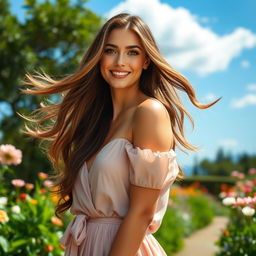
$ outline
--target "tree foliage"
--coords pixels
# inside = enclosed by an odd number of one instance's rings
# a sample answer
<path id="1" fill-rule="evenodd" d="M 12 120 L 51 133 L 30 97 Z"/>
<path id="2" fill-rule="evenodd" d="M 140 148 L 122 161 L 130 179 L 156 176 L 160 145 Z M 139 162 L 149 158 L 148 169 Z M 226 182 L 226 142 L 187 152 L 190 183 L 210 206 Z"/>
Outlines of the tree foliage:
<path id="1" fill-rule="evenodd" d="M 56 78 L 70 74 L 78 67 L 78 64 L 84 52 L 97 31 L 101 23 L 101 18 L 85 7 L 86 1 L 82 0 L 71 1 L 71 0 L 40 1 L 36 0 L 24 0 L 25 15 L 22 21 L 18 20 L 16 16 L 11 13 L 8 0 L 0 0 L 0 32 L 1 36 L 0 45 L 0 107 L 1 111 L 0 116 L 0 134 L 1 132 L 0 144 L 13 144 L 24 152 L 23 164 L 16 168 L 17 175 L 26 179 L 33 179 L 38 171 L 46 171 L 51 168 L 49 162 L 39 149 L 38 145 L 38 141 L 22 134 L 19 129 L 24 127 L 24 122 L 15 112 L 27 114 L 39 107 L 39 103 L 43 100 L 45 96 L 32 96 L 22 94 L 19 89 L 22 88 L 22 82 L 25 72 L 33 73 L 34 70 L 43 70 L 50 75 Z"/>
<path id="2" fill-rule="evenodd" d="M 211 161 L 208 159 L 203 159 L 198 165 L 203 174 L 208 175 L 212 175 L 229 176 L 233 170 L 237 170 L 246 174 L 250 168 L 256 168 L 256 155 L 250 155 L 246 153 L 243 153 L 237 156 L 236 159 L 229 153 L 225 153 L 223 149 L 220 148 L 217 152 L 215 160 Z"/>

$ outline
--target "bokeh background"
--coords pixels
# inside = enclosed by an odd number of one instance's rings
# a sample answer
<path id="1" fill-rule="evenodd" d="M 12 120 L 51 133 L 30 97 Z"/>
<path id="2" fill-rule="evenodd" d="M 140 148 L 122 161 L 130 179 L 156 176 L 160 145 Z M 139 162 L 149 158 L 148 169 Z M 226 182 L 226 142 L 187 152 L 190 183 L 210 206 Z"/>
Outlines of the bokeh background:
<path id="1" fill-rule="evenodd" d="M 185 124 L 187 137 L 190 142 L 200 147 L 200 151 L 187 154 L 177 150 L 179 162 L 186 174 L 193 174 L 196 165 L 199 173 L 206 173 L 205 167 L 202 163 L 214 162 L 219 159 L 226 158 L 230 164 L 238 161 L 242 157 L 246 158 L 251 157 L 256 153 L 256 137 L 255 133 L 256 121 L 256 80 L 255 75 L 256 57 L 256 22 L 253 18 L 256 7 L 256 2 L 252 0 L 236 1 L 226 0 L 206 1 L 168 0 L 132 0 L 120 1 L 116 0 L 104 1 L 97 0 L 89 1 L 62 1 L 26 0 L 1 0 L 1 37 L 0 112 L 0 138 L 3 143 L 15 143 L 18 139 L 17 128 L 22 125 L 13 111 L 23 109 L 33 110 L 40 100 L 20 95 L 18 89 L 25 70 L 29 71 L 43 69 L 55 77 L 71 73 L 78 64 L 82 54 L 101 24 L 104 20 L 119 12 L 127 12 L 140 15 L 150 27 L 157 41 L 162 53 L 172 66 L 187 77 L 194 87 L 199 100 L 204 103 L 208 103 L 222 96 L 222 100 L 210 109 L 200 110 L 194 107 L 185 95 L 181 95 L 185 106 L 192 115 L 195 122 L 194 131 L 188 119 Z M 56 5 L 56 9 L 51 11 L 48 2 Z M 68 5 L 78 6 L 69 10 Z M 43 163 L 47 169 L 47 162 Z M 10 9 L 6 8 L 8 2 Z M 20 136 L 19 141 L 24 139 Z M 33 149 L 31 155 L 35 153 Z"/>

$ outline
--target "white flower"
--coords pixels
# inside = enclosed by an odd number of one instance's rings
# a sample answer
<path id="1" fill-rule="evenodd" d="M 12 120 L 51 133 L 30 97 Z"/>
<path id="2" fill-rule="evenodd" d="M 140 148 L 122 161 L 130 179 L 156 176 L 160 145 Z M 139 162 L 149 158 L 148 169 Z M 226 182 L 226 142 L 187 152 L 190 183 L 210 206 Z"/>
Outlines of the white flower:
<path id="1" fill-rule="evenodd" d="M 17 205 L 13 206 L 12 205 L 11 210 L 12 212 L 18 214 L 20 214 L 21 210 L 19 206 Z"/>
<path id="2" fill-rule="evenodd" d="M 253 216 L 255 213 L 255 209 L 252 208 L 248 206 L 247 206 L 242 209 L 242 213 L 246 216 Z"/>
<path id="3" fill-rule="evenodd" d="M 233 205 L 236 201 L 237 200 L 233 197 L 227 197 L 223 199 L 222 202 L 225 206 L 229 206 Z"/>
<path id="4" fill-rule="evenodd" d="M 8 200 L 7 197 L 0 197 L 0 206 L 5 206 L 6 205 Z"/>
<path id="5" fill-rule="evenodd" d="M 226 192 L 221 192 L 219 195 L 220 198 L 222 198 L 226 197 Z"/>
<path id="6" fill-rule="evenodd" d="M 184 220 L 189 220 L 190 219 L 190 215 L 188 213 L 184 213 L 183 212 L 182 217 Z"/>

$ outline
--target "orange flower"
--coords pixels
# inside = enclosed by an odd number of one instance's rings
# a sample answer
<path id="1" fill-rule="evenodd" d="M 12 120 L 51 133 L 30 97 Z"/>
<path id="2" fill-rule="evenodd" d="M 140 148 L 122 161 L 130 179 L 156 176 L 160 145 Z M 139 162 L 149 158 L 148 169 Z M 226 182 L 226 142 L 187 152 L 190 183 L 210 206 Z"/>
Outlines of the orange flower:
<path id="1" fill-rule="evenodd" d="M 221 185 L 221 191 L 223 192 L 227 192 L 228 190 L 228 185 L 224 183 L 222 184 Z"/>
<path id="2" fill-rule="evenodd" d="M 65 246 L 60 243 L 59 244 L 59 248 L 63 249 L 64 251 L 66 249 Z"/>
<path id="3" fill-rule="evenodd" d="M 59 196 L 55 194 L 53 194 L 52 196 L 51 194 L 51 199 L 54 203 L 58 202 L 59 198 Z"/>
<path id="4" fill-rule="evenodd" d="M 35 205 L 39 202 L 35 199 L 30 199 L 29 202 L 34 205 Z"/>
<path id="5" fill-rule="evenodd" d="M 0 210 L 0 223 L 4 223 L 9 221 L 9 218 L 7 214 L 4 210 Z"/>
<path id="6" fill-rule="evenodd" d="M 230 235 L 230 231 L 229 230 L 225 230 L 224 233 L 224 235 L 229 236 Z"/>
<path id="7" fill-rule="evenodd" d="M 39 178 L 43 180 L 47 178 L 48 178 L 48 174 L 47 174 L 43 172 L 39 172 L 38 175 Z"/>
<path id="8" fill-rule="evenodd" d="M 25 189 L 32 190 L 34 188 L 34 184 L 30 183 L 26 183 L 25 187 L 27 188 Z"/>
<path id="9" fill-rule="evenodd" d="M 41 188 L 39 189 L 40 193 L 46 193 L 47 191 L 47 189 L 45 188 Z"/>
<path id="10" fill-rule="evenodd" d="M 51 221 L 54 225 L 59 226 L 63 226 L 63 224 L 62 220 L 54 216 L 52 218 L 51 216 Z"/>
<path id="11" fill-rule="evenodd" d="M 45 250 L 49 252 L 53 251 L 54 247 L 51 245 L 46 245 L 45 248 Z"/>

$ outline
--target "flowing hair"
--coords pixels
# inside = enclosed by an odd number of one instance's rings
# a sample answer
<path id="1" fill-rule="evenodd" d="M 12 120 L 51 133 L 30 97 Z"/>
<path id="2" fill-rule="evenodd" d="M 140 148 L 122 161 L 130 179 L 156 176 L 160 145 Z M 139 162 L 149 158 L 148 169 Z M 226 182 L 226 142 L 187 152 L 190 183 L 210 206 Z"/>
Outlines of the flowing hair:
<path id="1" fill-rule="evenodd" d="M 202 104 L 197 100 L 194 89 L 186 78 L 172 68 L 161 55 L 150 30 L 140 17 L 124 13 L 112 17 L 106 22 L 96 36 L 83 57 L 79 67 L 74 73 L 58 80 L 53 79 L 43 72 L 34 74 L 25 74 L 25 84 L 34 87 L 30 89 L 20 89 L 24 94 L 41 95 L 47 95 L 58 94 L 62 96 L 59 103 L 49 102 L 41 102 L 40 107 L 27 116 L 17 113 L 21 117 L 30 122 L 32 126 L 25 125 L 24 133 L 37 138 L 46 143 L 44 149 L 46 154 L 53 166 L 55 173 L 55 184 L 57 188 L 54 192 L 58 194 L 59 198 L 55 212 L 58 217 L 72 206 L 72 191 L 78 172 L 85 162 L 98 151 L 108 133 L 113 115 L 113 108 L 109 85 L 105 81 L 100 73 L 99 62 L 103 52 L 107 37 L 113 29 L 124 28 L 135 32 L 138 36 L 150 61 L 148 68 L 142 72 L 138 88 L 146 95 L 158 99 L 166 108 L 171 119 L 174 138 L 174 149 L 176 145 L 184 152 L 181 146 L 189 150 L 195 151 L 199 149 L 187 141 L 184 135 L 183 124 L 185 115 L 189 118 L 194 129 L 194 120 L 183 106 L 176 89 L 186 93 L 193 105 L 201 109 L 209 108 L 222 98 L 220 98 L 209 104 Z M 179 166 L 178 179 L 183 179 L 183 173 Z"/>

